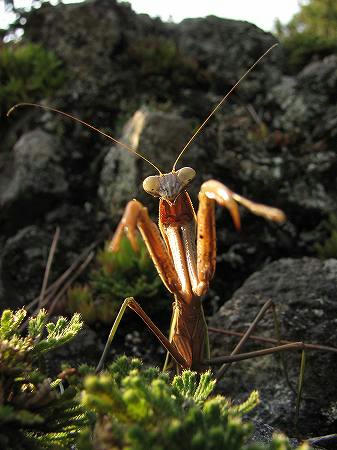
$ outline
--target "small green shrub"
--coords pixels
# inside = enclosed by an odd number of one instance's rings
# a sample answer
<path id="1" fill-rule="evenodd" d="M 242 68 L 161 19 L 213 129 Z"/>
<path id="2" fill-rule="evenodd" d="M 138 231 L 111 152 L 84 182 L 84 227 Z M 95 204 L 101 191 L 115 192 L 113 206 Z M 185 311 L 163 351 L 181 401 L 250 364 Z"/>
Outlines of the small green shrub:
<path id="1" fill-rule="evenodd" d="M 287 56 L 287 62 L 290 73 L 296 73 L 312 60 L 325 58 L 324 57 L 337 52 L 337 44 L 335 39 L 326 38 L 313 34 L 310 32 L 298 32 L 284 38 L 282 42 L 285 48 Z"/>
<path id="2" fill-rule="evenodd" d="M 61 394 L 58 385 L 61 380 L 47 378 L 39 368 L 43 354 L 69 342 L 81 330 L 82 323 L 78 314 L 74 315 L 69 321 L 61 316 L 56 323 L 46 323 L 47 316 L 45 311 L 41 309 L 36 317 L 29 319 L 27 335 L 23 336 L 19 331 L 21 325 L 26 316 L 26 311 L 21 309 L 15 312 L 6 309 L 2 314 L 0 321 L 0 448 L 9 450 L 46 449 L 69 449 L 80 429 L 88 423 L 87 416 L 84 410 L 75 399 L 76 390 L 72 388 L 68 389 Z"/>
<path id="3" fill-rule="evenodd" d="M 176 69 L 190 74 L 196 76 L 198 67 L 197 62 L 192 59 L 187 55 L 183 55 L 180 51 L 176 43 L 173 39 L 167 38 L 160 36 L 149 36 L 133 41 L 128 49 L 128 53 L 132 61 L 138 64 L 141 74 L 146 75 L 158 75 L 173 74 Z"/>
<path id="4" fill-rule="evenodd" d="M 171 90 L 175 91 L 183 85 L 188 87 L 192 87 L 209 84 L 209 75 L 205 69 L 201 67 L 198 61 L 190 55 L 183 52 L 173 38 L 157 36 L 147 36 L 131 41 L 126 51 L 126 56 L 121 63 L 127 65 L 127 68 L 132 68 L 132 72 L 137 75 L 137 82 L 134 87 L 138 90 L 149 91 L 152 95 L 155 93 L 161 95 L 161 102 L 171 100 L 174 92 L 168 96 L 167 95 Z"/>
<path id="5" fill-rule="evenodd" d="M 89 274 L 89 282 L 84 285 L 76 285 L 68 291 L 68 308 L 71 313 L 78 311 L 86 323 L 92 324 L 98 321 L 110 325 L 119 309 L 124 298 L 134 296 L 141 303 L 146 300 L 153 299 L 149 308 L 153 310 L 167 307 L 167 302 L 162 301 L 166 298 L 162 283 L 153 264 L 143 240 L 139 237 L 139 253 L 134 251 L 127 237 L 123 237 L 118 253 L 113 253 L 106 248 L 98 252 L 96 268 Z"/>
<path id="6" fill-rule="evenodd" d="M 314 248 L 317 252 L 318 256 L 323 259 L 333 258 L 337 258 L 337 214 L 330 214 L 328 221 L 324 223 L 324 225 L 330 233 L 330 237 L 322 244 L 317 243 Z"/>
<path id="7" fill-rule="evenodd" d="M 308 0 L 300 3 L 300 11 L 294 15 L 287 25 L 283 25 L 278 19 L 275 24 L 276 34 L 286 49 L 288 68 L 290 73 L 296 73 L 311 61 L 337 52 L 337 5 L 335 1 L 327 0 Z"/>
<path id="8" fill-rule="evenodd" d="M 222 396 L 209 397 L 216 384 L 209 371 L 199 376 L 195 372 L 185 371 L 170 382 L 167 375 L 154 368 L 144 368 L 139 360 L 121 357 L 100 375 L 88 375 L 84 381 L 84 390 L 82 396 L 82 406 L 96 413 L 96 422 L 92 434 L 89 428 L 83 433 L 78 444 L 79 450 L 99 449 L 166 450 L 218 449 L 243 450 L 273 449 L 286 450 L 291 448 L 287 440 L 281 436 L 275 437 L 273 443 L 268 446 L 246 443 L 252 432 L 252 425 L 241 420 L 241 416 L 257 405 L 259 401 L 257 391 L 253 392 L 247 401 L 239 405 L 233 405 L 229 400 Z"/>
<path id="9" fill-rule="evenodd" d="M 58 59 L 54 53 L 46 50 L 38 44 L 27 43 L 29 44 L 3 44 L 1 48 L 0 57 L 0 113 L 5 114 L 10 107 L 19 102 L 35 101 L 49 95 L 62 85 L 65 79 L 65 74 L 62 68 L 62 62 Z"/>

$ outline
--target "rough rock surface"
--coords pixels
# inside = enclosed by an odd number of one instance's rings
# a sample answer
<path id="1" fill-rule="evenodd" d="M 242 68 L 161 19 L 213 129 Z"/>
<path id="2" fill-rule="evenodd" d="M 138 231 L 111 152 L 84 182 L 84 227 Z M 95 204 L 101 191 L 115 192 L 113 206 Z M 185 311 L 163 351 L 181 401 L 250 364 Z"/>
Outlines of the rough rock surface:
<path id="1" fill-rule="evenodd" d="M 269 264 L 260 271 L 253 274 L 225 305 L 211 319 L 210 326 L 235 331 L 245 331 L 262 306 L 271 298 L 276 306 L 281 328 L 281 337 L 286 340 L 320 344 L 337 347 L 337 259 L 323 261 L 313 258 L 290 259 L 288 258 Z M 291 435 L 294 431 L 295 395 L 290 389 L 275 356 L 268 356 L 236 363 L 229 368 L 222 383 L 222 389 L 233 398 L 245 395 L 253 389 L 259 389 L 262 400 L 260 406 L 252 412 L 252 416 Z M 327 420 L 327 411 L 337 401 L 337 390 L 334 378 L 337 368 L 337 354 L 323 351 L 309 351 L 307 355 L 303 399 L 300 411 L 299 430 L 306 436 L 314 435 L 319 436 L 333 432 L 337 422 Z M 216 334 L 211 334 L 212 355 L 228 354 L 239 338 L 229 338 Z M 299 373 L 300 351 L 285 353 L 290 383 L 296 388 Z M 253 333 L 259 336 L 275 337 L 272 313 L 268 312 Z M 261 344 L 250 341 L 244 346 L 243 351 L 261 348 Z"/>
<path id="2" fill-rule="evenodd" d="M 160 112 L 151 112 L 144 108 L 137 111 L 125 125 L 121 140 L 134 150 L 144 155 L 163 172 L 169 172 L 172 168 L 174 159 L 188 139 L 192 128 L 188 120 L 184 119 L 178 115 Z M 134 197 L 149 205 L 157 203 L 142 190 L 142 182 L 146 176 L 159 174 L 158 172 L 146 162 L 118 147 L 113 147 L 107 154 L 104 160 L 100 183 L 98 192 L 107 210 L 111 211 L 113 215 L 122 212 L 127 202 Z"/>
<path id="3" fill-rule="evenodd" d="M 22 228 L 4 241 L 1 251 L 0 266 L 0 304 L 2 308 L 10 307 L 14 309 L 27 304 L 40 293 L 45 269 L 55 229 L 55 223 L 60 229 L 60 237 L 56 253 L 54 257 L 49 283 L 53 282 L 59 276 L 71 265 L 83 250 L 95 240 L 103 240 L 109 236 L 103 222 L 97 219 L 90 211 L 69 205 L 64 205 L 46 216 L 43 228 L 37 225 L 32 225 Z"/>
<path id="4" fill-rule="evenodd" d="M 27 17 L 24 39 L 35 41 L 53 51 L 62 59 L 67 75 L 65 84 L 47 103 L 89 121 L 135 148 L 163 170 L 169 170 L 181 148 L 225 93 L 263 52 L 275 42 L 275 37 L 248 23 L 222 19 L 212 16 L 202 19 L 187 19 L 179 24 L 163 23 L 146 15 L 136 15 L 127 4 L 101 0 L 72 5 L 42 6 Z M 284 209 L 289 220 L 282 228 L 243 213 L 243 233 L 235 233 L 227 213 L 218 209 L 218 272 L 227 274 L 226 279 L 214 279 L 211 294 L 213 309 L 233 292 L 248 276 L 267 261 L 288 256 L 315 255 L 314 245 L 329 236 L 323 224 L 329 214 L 337 210 L 335 123 L 336 58 L 332 56 L 306 67 L 296 77 L 284 77 L 282 71 L 284 61 L 282 47 L 278 46 L 251 72 L 197 137 L 178 164 L 194 167 L 198 175 L 191 189 L 194 203 L 200 184 L 209 177 L 218 179 L 240 194 Z M 90 218 L 86 236 L 86 242 L 96 240 L 98 228 L 110 220 L 116 225 L 126 201 L 137 196 L 154 213 L 156 202 L 143 193 L 141 185 L 144 177 L 153 173 L 149 165 L 120 148 L 109 149 L 109 143 L 82 126 L 54 115 L 26 108 L 16 112 L 4 137 L 6 154 L 0 158 L 0 198 L 3 206 L 0 222 L 1 247 L 22 228 L 31 225 L 56 227 L 59 223 L 59 211 L 63 208 L 63 220 L 73 224 L 75 209 L 77 217 Z M 9 144 L 14 142 L 25 156 L 23 161 L 19 160 Z M 81 249 L 68 247 L 67 260 Z"/>
<path id="5" fill-rule="evenodd" d="M 255 427 L 253 435 L 250 440 L 251 443 L 270 443 L 272 440 L 273 434 L 277 432 L 277 430 L 269 425 L 265 424 L 259 420 L 254 420 L 254 425 Z M 291 448 L 296 448 L 300 445 L 297 439 L 289 439 L 289 441 Z"/>
<path id="6" fill-rule="evenodd" d="M 9 220 L 13 222 L 15 214 L 17 220 L 21 225 L 30 221 L 36 214 L 49 210 L 54 200 L 65 196 L 68 188 L 68 184 L 65 175 L 65 171 L 61 164 L 60 142 L 55 136 L 51 135 L 40 129 L 36 129 L 25 134 L 18 140 L 13 149 L 13 160 L 10 165 L 12 170 L 7 166 L 8 171 L 5 173 L 0 186 L 0 205 L 3 214 L 9 216 Z"/>
<path id="7" fill-rule="evenodd" d="M 218 179 L 240 194 L 261 202 L 283 208 L 289 221 L 280 227 L 242 211 L 242 233 L 235 232 L 227 212 L 217 208 L 217 272 L 205 303 L 207 314 L 224 303 L 249 275 L 254 274 L 212 320 L 214 325 L 241 330 L 252 320 L 260 306 L 271 297 L 278 303 L 282 320 L 282 334 L 285 338 L 336 345 L 336 260 L 301 259 L 316 254 L 315 244 L 324 242 L 330 234 L 324 224 L 329 214 L 337 212 L 336 94 L 337 84 L 337 57 L 333 55 L 309 65 L 293 77 L 285 76 L 283 48 L 279 45 L 246 78 L 193 142 L 177 166 L 192 166 L 198 173 L 190 190 L 195 205 L 198 188 L 208 178 Z M 248 23 L 222 19 L 212 16 L 202 19 L 187 19 L 176 25 L 134 13 L 128 4 L 110 0 L 94 0 L 82 3 L 52 6 L 45 2 L 27 16 L 22 42 L 33 41 L 56 53 L 62 61 L 66 76 L 64 85 L 50 99 L 31 99 L 61 109 L 93 124 L 142 153 L 162 170 L 169 170 L 182 147 L 223 96 L 262 53 L 276 41 L 275 37 Z M 142 191 L 142 180 L 153 172 L 148 164 L 107 141 L 78 124 L 53 114 L 25 108 L 17 110 L 2 130 L 2 151 L 0 155 L 0 303 L 3 308 L 23 306 L 39 294 L 49 249 L 56 226 L 62 228 L 51 276 L 52 281 L 68 267 L 86 246 L 108 234 L 119 219 L 125 203 L 135 197 L 143 201 L 155 218 L 156 202 Z M 230 396 L 244 396 L 254 388 L 260 387 L 262 403 L 255 413 L 262 422 L 292 434 L 294 395 L 288 388 L 273 357 L 233 365 L 223 386 Z M 316 352 L 309 355 L 300 425 L 305 435 L 335 431 L 336 383 L 330 382 L 337 372 L 334 355 Z M 135 331 L 121 344 L 128 354 L 146 349 L 145 360 L 162 359 L 162 349 L 153 350 Z M 287 354 L 291 382 L 297 383 L 299 353 Z M 269 315 L 259 328 L 270 334 L 273 326 Z M 223 339 L 213 338 L 219 353 L 224 351 Z M 95 337 L 90 331 L 84 346 L 92 347 Z M 299 259 L 284 259 L 269 265 L 270 261 L 287 257 Z M 75 344 L 74 353 L 82 351 Z"/>

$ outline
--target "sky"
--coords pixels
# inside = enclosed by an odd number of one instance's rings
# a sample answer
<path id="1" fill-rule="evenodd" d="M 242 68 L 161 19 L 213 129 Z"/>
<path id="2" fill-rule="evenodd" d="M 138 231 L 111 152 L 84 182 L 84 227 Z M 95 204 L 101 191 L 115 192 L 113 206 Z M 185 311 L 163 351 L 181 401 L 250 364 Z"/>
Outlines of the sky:
<path id="1" fill-rule="evenodd" d="M 208 15 L 214 15 L 225 18 L 248 21 L 255 24 L 266 31 L 272 31 L 275 19 L 279 18 L 282 23 L 287 23 L 298 10 L 298 0 L 206 0 L 195 2 L 196 1 L 180 0 L 128 0 L 134 10 L 138 13 L 146 13 L 153 17 L 160 16 L 164 21 L 171 20 L 177 23 L 188 17 L 204 17 Z M 0 0 L 0 28 L 4 28 L 14 19 L 14 15 L 5 11 L 3 0 Z M 14 0 L 16 7 L 28 7 L 32 4 L 31 0 Z M 81 0 L 63 0 L 64 3 L 76 3 Z M 50 0 L 51 4 L 57 1 Z"/>

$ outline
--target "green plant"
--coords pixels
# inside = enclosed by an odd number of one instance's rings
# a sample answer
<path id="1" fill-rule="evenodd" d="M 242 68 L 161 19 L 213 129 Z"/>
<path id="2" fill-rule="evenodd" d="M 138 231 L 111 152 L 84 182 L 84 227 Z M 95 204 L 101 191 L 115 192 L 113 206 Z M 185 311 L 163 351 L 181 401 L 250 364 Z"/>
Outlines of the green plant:
<path id="1" fill-rule="evenodd" d="M 156 450 L 213 449 L 249 450 L 266 448 L 284 450 L 291 448 L 287 440 L 281 436 L 276 437 L 270 447 L 247 443 L 252 431 L 252 425 L 241 420 L 241 416 L 257 405 L 259 401 L 257 391 L 253 392 L 245 403 L 234 405 L 223 396 L 209 397 L 215 387 L 215 381 L 208 370 L 199 377 L 195 372 L 185 371 L 170 382 L 167 375 L 154 368 L 144 368 L 139 360 L 122 357 L 108 367 L 107 371 L 99 375 L 89 375 L 85 378 L 82 399 L 83 406 L 97 415 L 92 438 L 89 427 L 83 434 L 78 444 L 79 450 L 94 449 L 131 449 L 135 450 L 150 449 Z"/>
<path id="2" fill-rule="evenodd" d="M 62 68 L 62 61 L 53 53 L 44 49 L 41 45 L 31 43 L 21 44 L 11 44 L 2 44 L 0 55 L 0 113 L 5 114 L 8 109 L 16 103 L 28 101 L 35 101 L 40 98 L 46 97 L 62 85 L 65 79 L 65 74 Z"/>
<path id="3" fill-rule="evenodd" d="M 81 428 L 88 423 L 87 415 L 75 399 L 76 390 L 71 388 L 61 393 L 58 387 L 61 380 L 57 379 L 53 381 L 45 376 L 39 368 L 43 355 L 68 342 L 75 337 L 82 326 L 79 315 L 75 314 L 69 321 L 61 316 L 55 323 L 46 323 L 47 317 L 46 311 L 42 310 L 36 316 L 29 319 L 27 335 L 23 336 L 19 331 L 26 314 L 24 308 L 14 312 L 6 309 L 2 314 L 0 321 L 0 447 L 10 450 L 33 449 L 56 449 L 69 448 Z"/>
<path id="4" fill-rule="evenodd" d="M 317 243 L 314 247 L 317 252 L 318 256 L 323 259 L 333 258 L 337 257 L 337 214 L 330 214 L 327 222 L 323 222 L 325 227 L 330 233 L 330 237 L 325 240 L 322 244 Z"/>
<path id="5" fill-rule="evenodd" d="M 302 69 L 307 63 L 318 58 L 322 58 L 326 56 L 337 52 L 337 47 L 336 40 L 333 40 L 315 35 L 310 32 L 297 32 L 281 40 L 286 50 L 288 67 L 291 73 L 295 73 Z"/>
<path id="6" fill-rule="evenodd" d="M 198 63 L 187 55 L 183 55 L 179 49 L 175 41 L 172 39 L 160 36 L 148 36 L 143 38 L 133 41 L 128 49 L 128 53 L 130 57 L 135 63 L 139 65 L 139 70 L 142 75 L 165 75 L 170 74 L 174 76 L 178 69 L 182 72 L 187 74 L 197 76 Z"/>
<path id="7" fill-rule="evenodd" d="M 145 245 L 142 239 L 138 238 L 139 251 L 137 254 L 133 249 L 129 241 L 126 237 L 122 239 L 119 252 L 113 253 L 106 248 L 98 252 L 96 260 L 97 261 L 96 268 L 92 270 L 89 276 L 89 282 L 84 285 L 76 285 L 68 291 L 68 307 L 71 312 L 79 311 L 86 323 L 94 323 L 98 321 L 110 325 L 121 305 L 121 301 L 128 296 L 134 296 L 141 301 L 147 299 L 151 299 L 157 297 L 162 298 L 163 296 L 159 294 L 162 287 L 162 283 L 149 256 Z M 161 308 L 165 303 L 161 300 L 157 300 L 153 306 Z"/>
<path id="8" fill-rule="evenodd" d="M 300 2 L 300 11 L 294 15 L 288 24 L 284 25 L 278 20 L 275 25 L 277 35 L 287 51 L 287 59 L 290 72 L 295 72 L 299 70 L 309 61 L 316 57 L 323 57 L 337 51 L 337 46 L 336 42 L 337 34 L 337 3 L 333 0 L 310 0 L 306 2 Z"/>

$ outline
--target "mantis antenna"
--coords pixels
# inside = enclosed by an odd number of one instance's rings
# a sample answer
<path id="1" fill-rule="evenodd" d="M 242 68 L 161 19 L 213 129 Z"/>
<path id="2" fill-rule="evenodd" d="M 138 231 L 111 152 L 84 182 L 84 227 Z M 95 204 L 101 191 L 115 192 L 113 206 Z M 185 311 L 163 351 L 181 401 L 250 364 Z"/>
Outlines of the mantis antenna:
<path id="1" fill-rule="evenodd" d="M 172 171 L 174 172 L 177 163 L 187 148 L 191 143 L 200 131 L 201 131 L 208 121 L 215 113 L 229 96 L 233 91 L 241 82 L 254 68 L 272 49 L 279 44 L 275 43 L 261 56 L 256 60 L 253 64 L 244 74 L 233 86 L 216 106 L 203 122 L 197 129 L 189 140 L 183 148 L 179 154 L 173 166 Z"/>
<path id="2" fill-rule="evenodd" d="M 130 152 L 136 155 L 144 160 L 159 172 L 160 176 L 162 174 L 161 170 L 145 157 L 124 143 L 112 137 L 101 130 L 90 124 L 72 115 L 52 107 L 42 105 L 33 103 L 23 102 L 24 103 L 19 103 L 10 108 L 7 113 L 7 117 L 17 108 L 23 106 L 30 106 L 54 112 L 69 118 L 80 123 L 89 128 L 106 137 Z"/>

